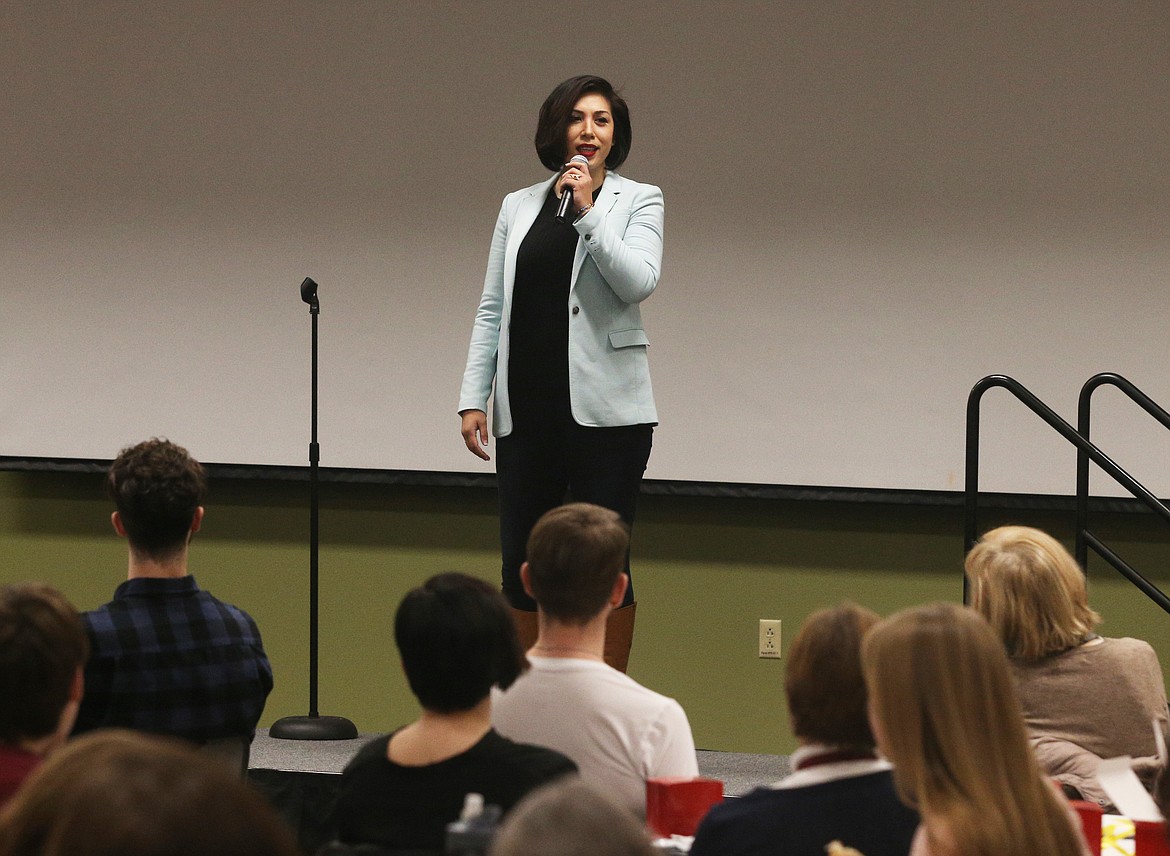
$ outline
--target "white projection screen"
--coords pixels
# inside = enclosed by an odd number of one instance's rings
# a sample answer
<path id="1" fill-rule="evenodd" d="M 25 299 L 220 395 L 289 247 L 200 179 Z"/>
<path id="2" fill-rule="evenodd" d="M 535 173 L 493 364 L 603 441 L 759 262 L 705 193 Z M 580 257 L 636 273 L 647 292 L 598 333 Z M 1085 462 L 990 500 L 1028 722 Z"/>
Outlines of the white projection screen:
<path id="1" fill-rule="evenodd" d="M 1096 371 L 1119 371 L 1163 404 L 1170 404 L 1166 341 L 1170 301 L 1170 3 L 1151 2 L 711 2 L 558 4 L 392 0 L 113 2 L 10 0 L 0 7 L 2 266 L 0 456 L 109 459 L 125 444 L 158 434 L 180 441 L 205 462 L 303 466 L 309 438 L 310 318 L 297 289 L 306 275 L 320 283 L 320 434 L 323 466 L 431 472 L 492 472 L 463 448 L 454 407 L 492 228 L 502 195 L 546 176 L 531 146 L 537 108 L 551 87 L 572 73 L 600 73 L 619 85 L 631 105 L 635 141 L 623 174 L 664 188 L 667 221 L 664 277 L 644 308 L 660 422 L 647 477 L 666 480 L 942 491 L 962 488 L 966 393 L 985 374 L 1011 374 L 1073 422 L 1078 388 Z M 1069 494 L 1075 485 L 1073 450 L 999 389 L 985 398 L 982 488 L 996 491 Z M 1170 495 L 1168 434 L 1111 388 L 1099 392 L 1094 437 L 1158 495 Z"/>

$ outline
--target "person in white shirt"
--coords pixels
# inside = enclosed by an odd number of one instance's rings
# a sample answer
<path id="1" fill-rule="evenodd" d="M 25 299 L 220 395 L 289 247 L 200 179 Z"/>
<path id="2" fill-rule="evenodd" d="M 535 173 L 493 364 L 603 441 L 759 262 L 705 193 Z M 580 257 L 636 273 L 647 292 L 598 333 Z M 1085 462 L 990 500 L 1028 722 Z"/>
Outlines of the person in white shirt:
<path id="1" fill-rule="evenodd" d="M 546 746 L 566 755 L 578 764 L 582 779 L 602 789 L 641 816 L 645 816 L 646 779 L 656 777 L 693 777 L 699 775 L 693 739 L 685 712 L 676 701 L 644 687 L 603 662 L 607 616 L 622 603 L 628 579 L 623 570 L 630 532 L 617 513 L 588 503 L 572 503 L 550 510 L 535 525 L 527 543 L 527 561 L 521 566 L 521 581 L 538 606 L 538 639 L 527 655 L 532 668 L 505 692 L 497 693 L 492 706 L 492 724 L 501 734 L 515 740 Z"/>

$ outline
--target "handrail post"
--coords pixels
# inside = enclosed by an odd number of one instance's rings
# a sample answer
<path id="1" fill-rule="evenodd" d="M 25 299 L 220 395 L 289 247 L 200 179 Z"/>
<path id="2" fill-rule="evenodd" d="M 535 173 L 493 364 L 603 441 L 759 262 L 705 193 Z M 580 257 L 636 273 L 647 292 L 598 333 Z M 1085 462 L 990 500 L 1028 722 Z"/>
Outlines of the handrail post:
<path id="1" fill-rule="evenodd" d="M 986 390 L 999 383 L 1002 376 L 993 375 L 983 378 L 972 389 L 968 396 L 966 414 L 966 454 L 964 492 L 965 524 L 963 557 L 975 546 L 978 536 L 978 500 L 980 432 L 980 407 L 982 397 Z M 964 570 L 963 581 L 963 604 L 969 603 L 969 580 Z"/>
<path id="2" fill-rule="evenodd" d="M 1090 442 L 1091 400 L 1093 393 L 1100 387 L 1107 384 L 1116 387 L 1142 408 L 1165 428 L 1170 429 L 1170 414 L 1128 379 L 1116 372 L 1103 372 L 1090 377 L 1082 387 L 1078 400 L 1078 432 L 1085 440 Z M 1083 447 L 1078 446 L 1076 560 L 1087 573 L 1088 546 L 1089 456 Z"/>
<path id="3" fill-rule="evenodd" d="M 1077 446 L 1076 507 L 1075 558 L 1083 573 L 1087 574 L 1088 566 L 1088 544 L 1085 536 L 1088 528 L 1088 509 L 1090 476 L 1088 455 L 1085 449 Z M 1090 407 L 1091 391 L 1090 386 L 1093 382 L 1092 377 L 1082 388 L 1078 401 L 1078 432 L 1083 439 L 1090 442 Z"/>

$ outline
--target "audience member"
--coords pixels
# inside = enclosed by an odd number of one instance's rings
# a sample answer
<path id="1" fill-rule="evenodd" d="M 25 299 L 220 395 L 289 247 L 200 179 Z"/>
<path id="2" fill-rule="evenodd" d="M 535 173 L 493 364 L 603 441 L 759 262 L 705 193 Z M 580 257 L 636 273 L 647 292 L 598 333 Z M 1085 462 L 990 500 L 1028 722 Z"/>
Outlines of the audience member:
<path id="1" fill-rule="evenodd" d="M 543 787 L 524 799 L 499 830 L 488 856 L 630 856 L 655 856 L 644 826 L 625 808 L 582 780 L 573 779 Z"/>
<path id="2" fill-rule="evenodd" d="M 837 840 L 870 856 L 906 856 L 919 821 L 916 813 L 899 802 L 888 762 L 876 756 L 875 743 L 867 718 L 867 697 L 860 656 L 863 635 L 880 620 L 875 612 L 849 604 L 811 614 L 788 648 L 785 686 L 791 722 L 800 747 L 790 757 L 794 773 L 770 787 L 758 789 L 741 798 L 714 806 L 700 825 L 691 850 L 692 856 L 823 856 L 829 843 Z"/>
<path id="3" fill-rule="evenodd" d="M 459 817 L 466 793 L 481 793 L 486 805 L 497 805 L 505 813 L 534 787 L 576 771 L 573 761 L 550 749 L 517 743 L 499 735 L 491 726 L 491 687 L 508 688 L 524 669 L 524 659 L 506 600 L 487 583 L 461 574 L 447 573 L 432 578 L 406 595 L 396 613 L 394 631 L 405 676 L 423 709 L 419 720 L 365 746 L 344 771 L 341 794 L 335 809 L 335 821 L 341 842 L 375 844 L 389 848 L 443 852 L 446 826 Z"/>
<path id="4" fill-rule="evenodd" d="M 259 795 L 224 768 L 180 741 L 115 728 L 76 738 L 46 761 L 0 816 L 0 856 L 254 856 L 299 856 L 290 831 Z"/>
<path id="5" fill-rule="evenodd" d="M 123 450 L 109 470 L 106 486 L 116 506 L 112 516 L 113 529 L 128 540 L 128 579 L 116 588 L 113 601 L 83 615 L 92 651 L 85 673 L 86 689 L 75 731 L 82 732 L 100 727 L 117 726 L 183 737 L 198 742 L 227 737 L 251 737 L 272 686 L 272 672 L 255 623 L 243 610 L 219 600 L 200 588 L 188 571 L 189 544 L 204 519 L 205 476 L 202 467 L 182 448 L 166 440 L 153 439 Z"/>
<path id="6" fill-rule="evenodd" d="M 922 821 L 912 844 L 911 856 L 1026 856 L 1089 853 L 1074 811 L 1042 773 L 1031 751 L 1004 648 L 982 617 L 971 609 L 940 603 L 902 611 L 879 623 L 865 638 L 861 655 L 868 688 L 871 723 L 880 751 L 894 764 L 894 778 L 900 798 L 920 812 Z"/>
<path id="7" fill-rule="evenodd" d="M 1153 786 L 1159 767 L 1154 728 L 1165 732 L 1169 717 L 1163 675 L 1156 653 L 1148 643 L 1133 638 L 1103 638 L 1093 631 L 1102 619 L 1088 606 L 1084 574 L 1068 551 L 1050 535 L 1030 527 L 1004 526 L 987 533 L 966 557 L 966 570 L 970 583 L 971 605 L 987 619 L 1002 641 L 1011 661 L 1022 706 L 1038 760 L 1049 775 L 1109 811 L 1113 808 L 1095 777 L 1100 759 L 1128 755 L 1134 758 L 1135 770 L 1148 788 Z"/>
<path id="8" fill-rule="evenodd" d="M 27 583 L 6 586 L 0 592 L 0 808 L 8 801 L 26 778 L 48 754 L 62 745 L 72 729 L 83 690 L 82 672 L 88 652 L 87 639 L 77 612 L 61 593 L 48 585 Z"/>
<path id="9" fill-rule="evenodd" d="M 528 540 L 527 561 L 521 566 L 521 582 L 538 604 L 538 639 L 529 652 L 530 670 L 497 698 L 491 715 L 496 728 L 506 736 L 554 748 L 575 760 L 584 779 L 645 817 L 646 779 L 665 776 L 694 777 L 698 772 L 692 735 L 686 715 L 677 702 L 650 690 L 603 662 L 603 653 L 607 615 L 621 604 L 629 578 L 622 572 L 629 540 L 628 529 L 615 512 L 585 503 L 573 503 L 548 511 L 535 525 Z"/>

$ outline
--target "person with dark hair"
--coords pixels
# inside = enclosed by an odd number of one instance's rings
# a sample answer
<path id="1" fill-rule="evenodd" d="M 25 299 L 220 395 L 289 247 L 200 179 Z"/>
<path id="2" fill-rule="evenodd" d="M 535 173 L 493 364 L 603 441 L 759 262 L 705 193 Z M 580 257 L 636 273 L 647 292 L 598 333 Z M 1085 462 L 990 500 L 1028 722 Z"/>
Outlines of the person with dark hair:
<path id="1" fill-rule="evenodd" d="M 879 620 L 878 614 L 850 603 L 810 614 L 788 649 L 785 686 L 792 727 L 800 745 L 790 758 L 794 773 L 769 787 L 757 789 L 741 798 L 714 806 L 701 823 L 690 852 L 696 856 L 823 856 L 829 843 L 838 841 L 869 856 L 907 856 L 919 819 L 917 813 L 899 802 L 889 763 L 878 758 L 867 714 L 867 696 L 861 661 L 862 638 Z"/>
<path id="2" fill-rule="evenodd" d="M 503 735 L 547 746 L 565 753 L 576 762 L 585 781 L 604 790 L 637 815 L 646 816 L 646 779 L 654 777 L 695 777 L 698 773 L 693 737 L 685 712 L 677 701 L 647 689 L 603 661 L 607 617 L 621 602 L 628 583 L 621 566 L 628 547 L 628 528 L 615 511 L 585 503 L 570 503 L 546 512 L 534 526 L 528 542 L 528 559 L 520 569 L 525 588 L 538 604 L 539 636 L 529 652 L 530 670 L 495 699 L 492 722 Z"/>
<path id="3" fill-rule="evenodd" d="M 273 685 L 272 671 L 255 623 L 248 614 L 200 589 L 187 567 L 190 542 L 203 523 L 206 480 L 202 466 L 183 449 L 170 441 L 156 438 L 122 450 L 108 472 L 107 489 L 116 506 L 111 519 L 114 530 L 128 541 L 128 578 L 116 590 L 112 601 L 82 615 L 92 650 L 85 672 L 86 693 L 77 718 L 75 732 L 115 726 L 181 737 L 199 743 L 224 739 L 251 738 Z"/>
<path id="4" fill-rule="evenodd" d="M 261 796 L 222 766 L 179 740 L 112 728 L 76 738 L 50 758 L 0 815 L 0 856 L 257 856 L 300 856 L 292 834 Z"/>
<path id="5" fill-rule="evenodd" d="M 459 573 L 445 573 L 408 592 L 398 607 L 393 628 L 407 681 L 423 709 L 420 719 L 364 746 L 345 769 L 333 819 L 340 841 L 349 844 L 372 844 L 397 850 L 443 851 L 446 826 L 458 818 L 467 793 L 481 793 L 486 805 L 496 805 L 505 813 L 534 787 L 577 771 L 572 761 L 551 749 L 517 743 L 499 735 L 491 726 L 491 687 L 510 687 L 526 666 L 506 600 L 487 583 Z"/>
<path id="6" fill-rule="evenodd" d="M 71 731 L 83 691 L 83 670 L 88 651 L 88 642 L 78 614 L 63 594 L 51 586 L 35 583 L 8 585 L 0 590 L 0 806 L 4 805 L 45 757 L 63 744 Z"/>
<path id="7" fill-rule="evenodd" d="M 551 92 L 540 109 L 534 143 L 541 163 L 555 175 L 505 198 L 496 223 L 482 295 L 475 318 L 458 407 L 464 443 L 473 454 L 488 461 L 488 401 L 494 391 L 492 431 L 496 435 L 503 587 L 526 645 L 536 637 L 535 603 L 525 591 L 519 575 L 529 532 L 539 516 L 571 496 L 613 509 L 632 526 L 640 482 L 648 461 L 657 414 L 650 381 L 646 334 L 638 305 L 655 291 L 661 271 L 664 205 L 660 188 L 627 179 L 616 171 L 630 152 L 632 135 L 627 104 L 607 80 L 590 74 L 566 79 Z M 635 607 L 632 586 L 628 586 L 620 608 L 611 613 L 606 660 L 624 672 L 632 639 Z M 563 223 L 556 216 L 559 200 L 566 191 L 572 197 Z M 628 578 L 629 555 L 622 560 Z"/>

